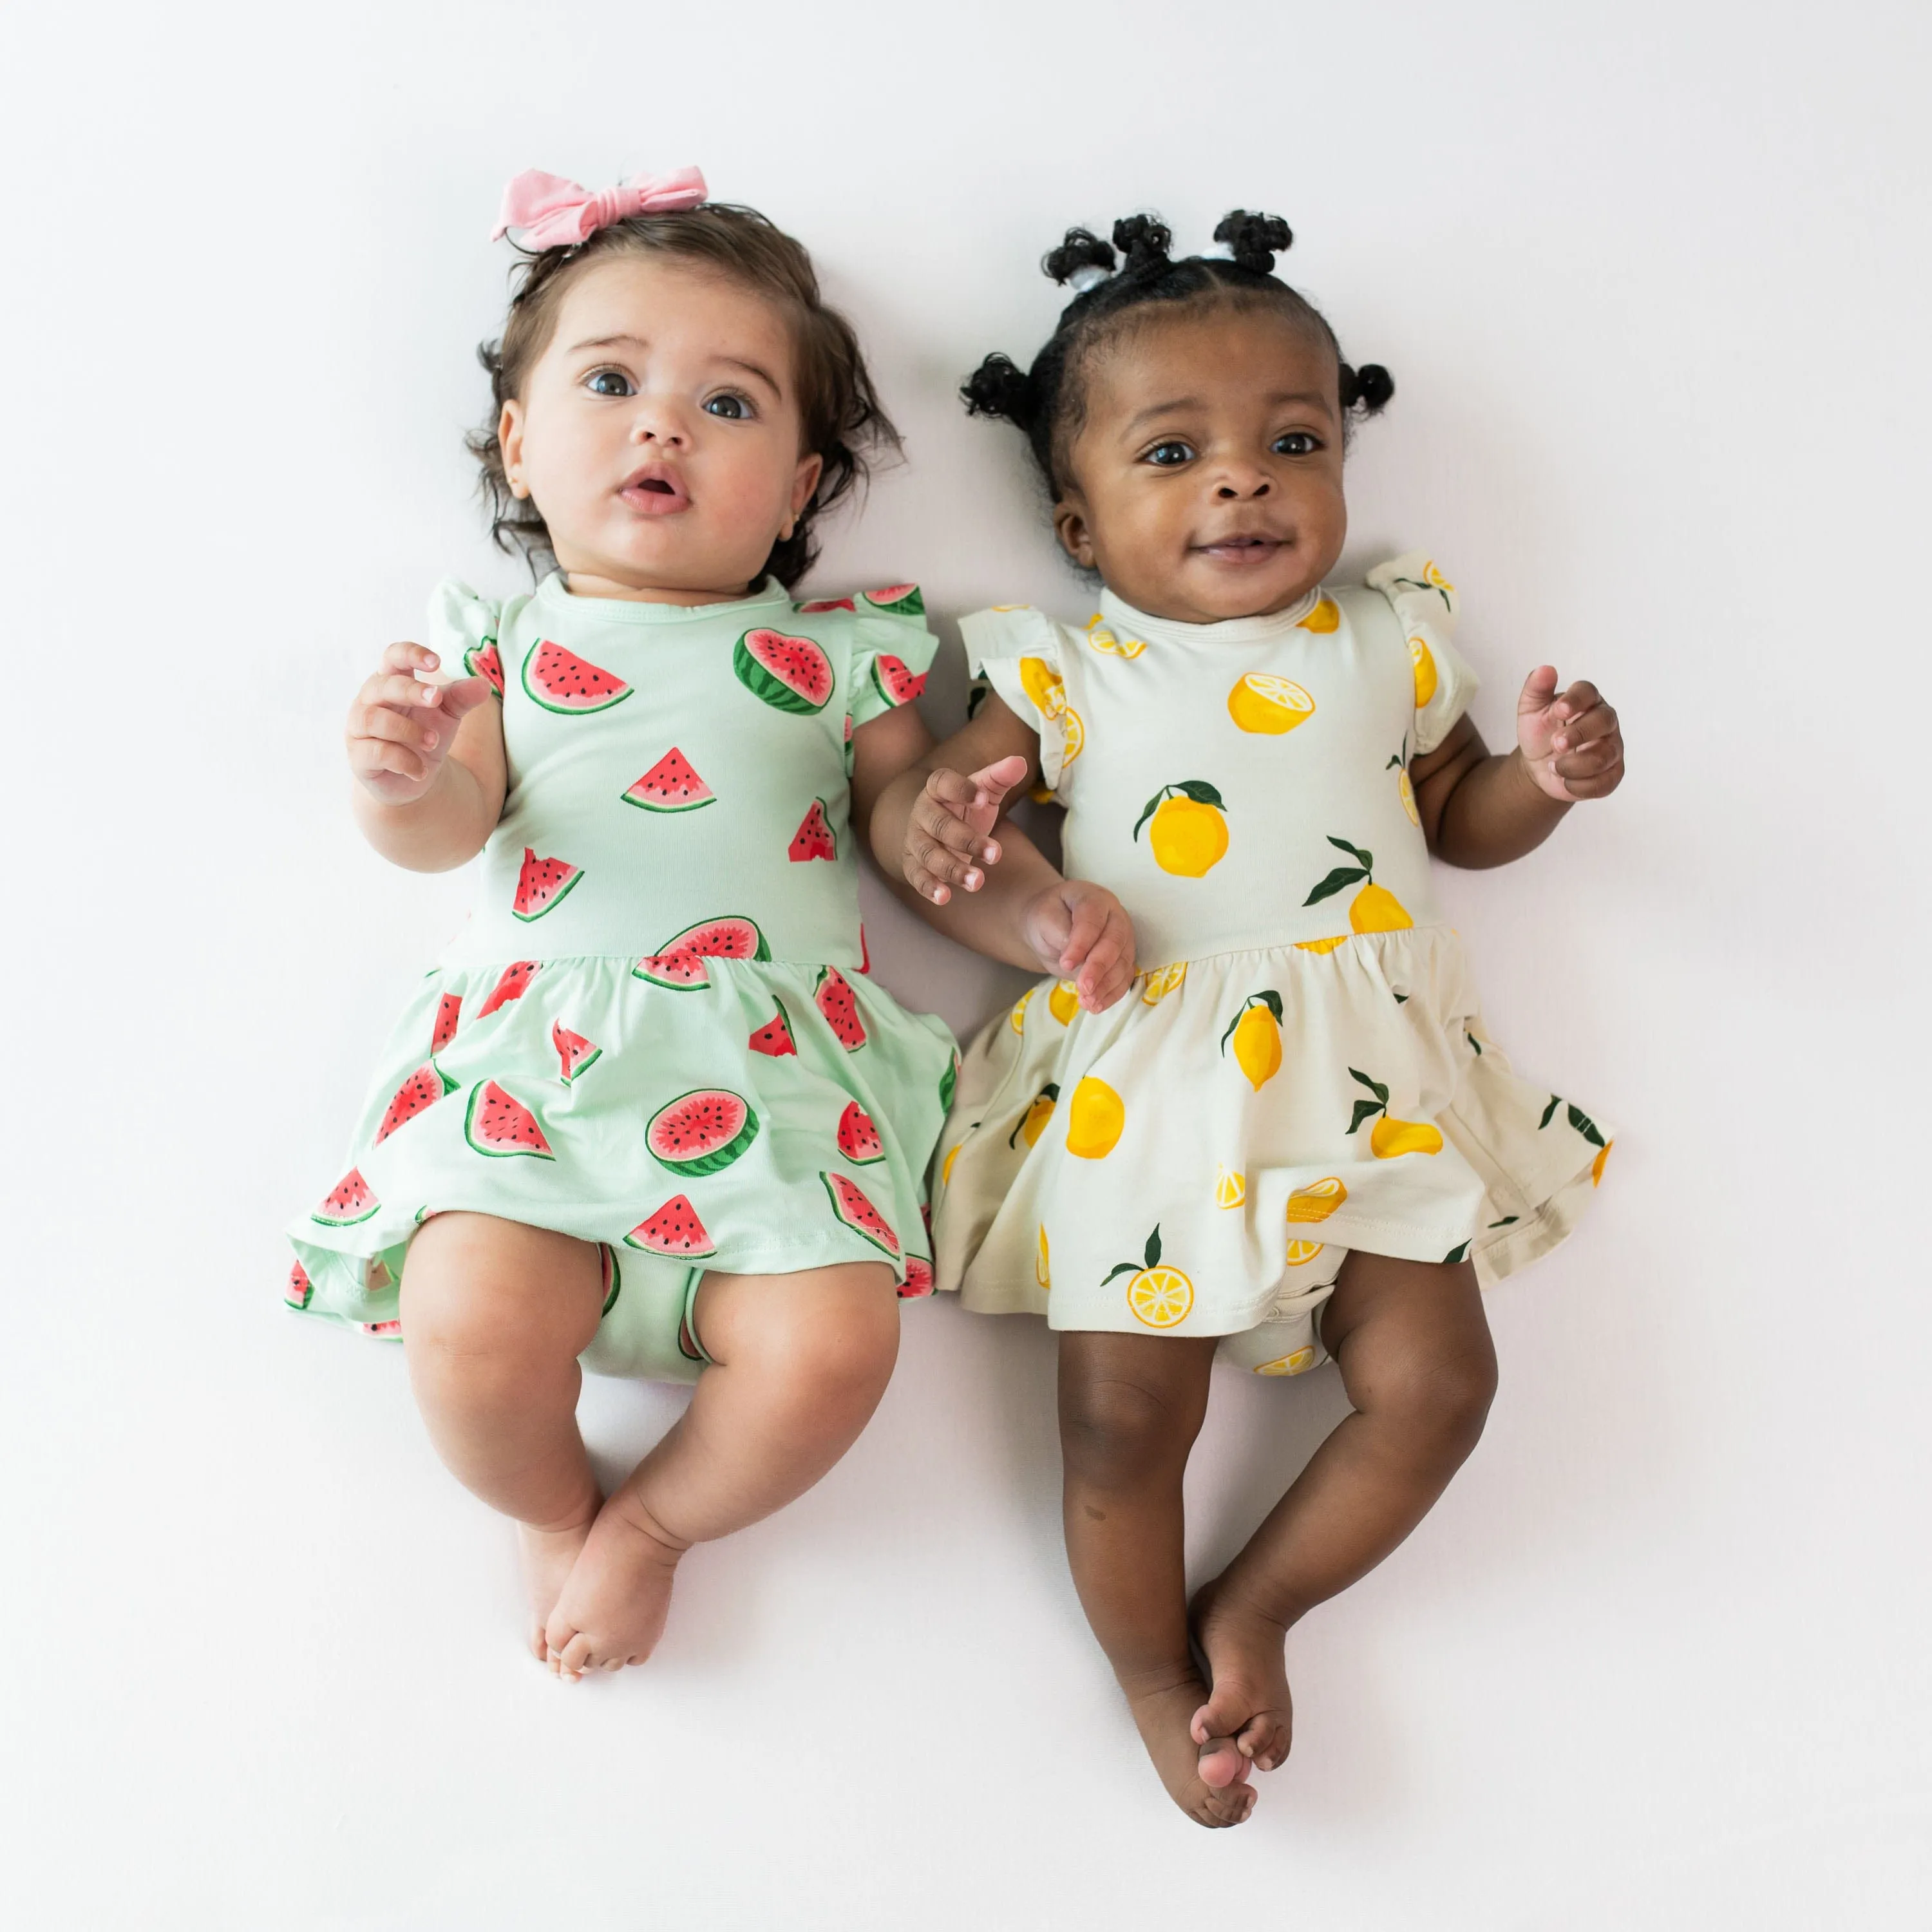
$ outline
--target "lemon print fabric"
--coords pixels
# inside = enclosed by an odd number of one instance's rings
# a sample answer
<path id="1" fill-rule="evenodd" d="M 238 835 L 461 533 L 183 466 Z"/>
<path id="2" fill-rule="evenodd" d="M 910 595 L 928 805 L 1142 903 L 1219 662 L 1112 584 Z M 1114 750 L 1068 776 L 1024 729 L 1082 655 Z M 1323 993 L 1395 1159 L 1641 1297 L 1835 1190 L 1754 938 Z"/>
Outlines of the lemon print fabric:
<path id="1" fill-rule="evenodd" d="M 1196 627 L 1136 610 L 1108 592 L 1063 622 L 1036 608 L 976 613 L 962 622 L 970 671 L 1040 736 L 1041 768 L 1061 807 L 1064 871 L 1113 891 L 1134 922 L 1137 979 L 1106 1012 L 1083 1010 L 1071 981 L 1046 976 L 990 1017 L 965 1054 L 940 1149 L 934 1228 L 937 1283 L 982 1312 L 1033 1312 L 1058 1330 L 1218 1336 L 1239 1368 L 1292 1381 L 1324 1360 L 1312 1318 L 1356 1250 L 1436 1264 L 1460 1250 L 1486 1283 L 1521 1268 L 1560 1242 L 1590 1202 L 1614 1196 L 1610 1135 L 1599 1117 L 1552 1094 L 1561 1069 L 1521 1078 L 1483 1017 L 1468 962 L 1439 904 L 1411 772 L 1464 715 L 1477 682 L 1457 645 L 1456 591 L 1437 560 L 1419 552 L 1378 568 L 1365 586 L 1331 583 L 1278 614 Z"/>
<path id="2" fill-rule="evenodd" d="M 1135 823 L 1133 836 L 1138 840 L 1142 826 L 1148 826 L 1148 843 L 1158 866 L 1169 874 L 1196 878 L 1203 877 L 1226 856 L 1229 843 L 1225 806 L 1220 790 L 1204 780 L 1190 779 L 1166 784 L 1146 802 Z"/>

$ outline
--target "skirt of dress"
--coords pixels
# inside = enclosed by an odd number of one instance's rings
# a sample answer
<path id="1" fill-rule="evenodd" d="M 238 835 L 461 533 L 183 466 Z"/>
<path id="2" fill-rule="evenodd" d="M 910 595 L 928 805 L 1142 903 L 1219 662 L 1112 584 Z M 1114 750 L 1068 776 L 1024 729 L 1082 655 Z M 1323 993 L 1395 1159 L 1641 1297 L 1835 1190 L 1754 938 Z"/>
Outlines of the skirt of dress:
<path id="1" fill-rule="evenodd" d="M 605 1249 L 606 1283 L 620 1294 L 626 1256 L 656 1278 L 666 1263 L 741 1274 L 781 1274 L 862 1259 L 890 1264 L 904 1294 L 928 1292 L 933 1280 L 924 1220 L 926 1169 L 954 1085 L 957 1052 L 943 1022 L 907 1012 L 862 976 L 796 964 L 706 958 L 678 984 L 641 977 L 635 961 L 602 957 L 442 968 L 428 976 L 390 1036 L 338 1183 L 288 1229 L 296 1254 L 285 1292 L 292 1306 L 380 1333 L 396 1333 L 400 1282 L 410 1237 L 434 1214 L 473 1210 L 568 1234 Z"/>
<path id="2" fill-rule="evenodd" d="M 1108 1012 L 1082 1012 L 1066 984 L 1042 980 L 968 1050 L 940 1151 L 934 1208 L 938 1285 L 984 1312 L 1040 1312 L 1055 1328 L 1228 1336 L 1305 1315 L 1330 1292 L 1342 1255 L 1353 1249 L 1436 1263 L 1472 1258 L 1485 1286 L 1550 1250 L 1568 1234 L 1603 1172 L 1609 1136 L 1574 1104 L 1519 1078 L 1482 1027 L 1460 944 L 1447 927 L 1432 926 L 1198 959 L 1148 974 Z"/>

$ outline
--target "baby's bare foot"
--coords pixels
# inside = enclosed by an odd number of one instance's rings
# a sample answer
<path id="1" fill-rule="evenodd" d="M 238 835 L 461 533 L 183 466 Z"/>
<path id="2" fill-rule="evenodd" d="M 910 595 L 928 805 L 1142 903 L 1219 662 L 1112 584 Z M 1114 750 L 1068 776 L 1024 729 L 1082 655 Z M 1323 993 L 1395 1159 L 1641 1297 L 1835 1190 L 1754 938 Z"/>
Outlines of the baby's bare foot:
<path id="1" fill-rule="evenodd" d="M 1213 1689 L 1190 1720 L 1190 1733 L 1200 1750 L 1200 1775 L 1210 1786 L 1226 1784 L 1230 1778 L 1245 1776 L 1249 1763 L 1264 1772 L 1277 1768 L 1288 1755 L 1292 1733 L 1292 1705 L 1284 1660 L 1285 1628 L 1223 1591 L 1218 1579 L 1203 1586 L 1190 1605 L 1190 1625 L 1208 1666 Z"/>
<path id="2" fill-rule="evenodd" d="M 539 1663 L 549 1660 L 544 1630 L 567 1580 L 589 1535 L 602 1498 L 594 1501 L 580 1522 L 564 1528 L 543 1528 L 520 1522 L 518 1528 L 521 1560 L 532 1608 L 529 1638 L 533 1653 Z"/>
<path id="3" fill-rule="evenodd" d="M 1123 1686 L 1144 1743 L 1168 1793 L 1188 1816 L 1206 1828 L 1219 1828 L 1244 1822 L 1252 1810 L 1256 1794 L 1246 1783 L 1248 1762 L 1229 1750 L 1234 1767 L 1220 1785 L 1210 1784 L 1202 1774 L 1205 1754 L 1199 1751 L 1189 1729 L 1190 1716 L 1202 1704 L 1204 1687 L 1191 1669 L 1168 1675 L 1160 1682 Z"/>
<path id="4" fill-rule="evenodd" d="M 666 1532 L 640 1502 L 620 1491 L 601 1510 L 548 1618 L 544 1633 L 546 1658 L 558 1675 L 572 1678 L 592 1670 L 614 1670 L 646 1660 L 663 1630 L 676 1564 L 687 1547 Z"/>

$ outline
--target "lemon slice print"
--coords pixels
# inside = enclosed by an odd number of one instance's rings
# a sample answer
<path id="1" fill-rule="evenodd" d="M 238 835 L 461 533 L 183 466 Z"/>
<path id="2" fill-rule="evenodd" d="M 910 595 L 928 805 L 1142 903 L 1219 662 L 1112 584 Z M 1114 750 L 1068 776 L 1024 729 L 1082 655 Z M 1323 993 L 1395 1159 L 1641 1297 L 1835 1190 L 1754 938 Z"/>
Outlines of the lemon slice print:
<path id="1" fill-rule="evenodd" d="M 1190 1278 L 1180 1270 L 1163 1264 L 1158 1224 L 1148 1238 L 1142 1263 L 1130 1262 L 1116 1264 L 1103 1279 L 1103 1285 L 1124 1273 L 1130 1276 L 1126 1288 L 1127 1306 L 1137 1320 L 1149 1328 L 1163 1330 L 1173 1328 L 1185 1320 L 1194 1303 L 1194 1290 Z"/>
<path id="2" fill-rule="evenodd" d="M 1042 658 L 1024 656 L 1018 662 L 1022 689 L 1044 718 L 1055 718 L 1066 707 L 1065 687 L 1061 676 Z"/>
<path id="3" fill-rule="evenodd" d="M 1017 1000 L 1009 1016 L 1009 1023 L 1016 1034 L 1023 1033 L 1025 1012 L 1036 988 L 1030 988 Z"/>
<path id="4" fill-rule="evenodd" d="M 1066 1144 L 1068 1152 L 1084 1159 L 1102 1159 L 1111 1152 L 1119 1140 L 1124 1127 L 1125 1109 L 1120 1095 L 1106 1082 L 1090 1074 L 1077 1082 L 1070 1108 Z"/>
<path id="5" fill-rule="evenodd" d="M 1245 1179 L 1244 1174 L 1218 1166 L 1215 1193 L 1216 1207 L 1223 1210 L 1238 1208 L 1244 1204 L 1246 1199 Z"/>
<path id="6" fill-rule="evenodd" d="M 1286 1219 L 1293 1223 L 1320 1222 L 1331 1216 L 1346 1200 L 1348 1191 L 1340 1178 L 1330 1175 L 1293 1191 L 1287 1204 Z"/>
<path id="7" fill-rule="evenodd" d="M 1069 706 L 1065 709 L 1063 728 L 1064 736 L 1061 765 L 1062 775 L 1078 758 L 1084 747 L 1086 735 L 1084 723 L 1078 712 Z"/>
<path id="8" fill-rule="evenodd" d="M 1290 1267 L 1299 1267 L 1311 1262 L 1324 1251 L 1325 1244 L 1292 1238 L 1287 1243 L 1285 1256 L 1286 1264 Z"/>
<path id="9" fill-rule="evenodd" d="M 1089 622 L 1087 629 L 1088 642 L 1097 652 L 1130 661 L 1138 658 L 1147 649 L 1144 641 L 1131 638 L 1121 638 L 1104 623 L 1100 614 L 1096 614 Z"/>
<path id="10" fill-rule="evenodd" d="M 1314 1365 L 1316 1351 L 1311 1346 L 1304 1346 L 1286 1355 L 1256 1366 L 1254 1373 L 1270 1376 L 1294 1376 L 1304 1372 Z"/>
<path id="11" fill-rule="evenodd" d="M 1389 1114 L 1390 1089 L 1363 1072 L 1351 1067 L 1351 1077 L 1367 1090 L 1372 1098 L 1355 1100 L 1348 1132 L 1353 1136 L 1368 1119 L 1377 1119 L 1371 1135 L 1371 1152 L 1379 1159 L 1393 1159 L 1412 1153 L 1432 1156 L 1441 1153 L 1444 1143 L 1441 1131 L 1432 1124 L 1406 1121 Z"/>
<path id="12" fill-rule="evenodd" d="M 1412 825 L 1420 826 L 1419 813 L 1408 770 L 1408 739 L 1406 734 L 1401 752 L 1390 758 L 1385 769 L 1395 769 L 1398 771 L 1397 788 L 1399 800 Z"/>
<path id="13" fill-rule="evenodd" d="M 1343 838 L 1329 834 L 1328 842 L 1354 858 L 1356 865 L 1336 868 L 1312 889 L 1302 904 L 1311 907 L 1359 881 L 1364 882 L 1350 904 L 1350 923 L 1355 933 L 1365 933 L 1396 930 L 1412 927 L 1414 920 L 1391 892 L 1373 882 L 1372 854 Z"/>
<path id="14" fill-rule="evenodd" d="M 1078 1010 L 1078 1000 L 1076 981 L 1060 980 L 1054 986 L 1048 997 L 1048 1009 L 1053 1018 L 1063 1025 L 1069 1024 Z"/>
<path id="15" fill-rule="evenodd" d="M 1296 728 L 1315 712 L 1315 701 L 1304 686 L 1288 679 L 1262 673 L 1250 673 L 1238 680 L 1228 694 L 1227 708 L 1236 726 L 1250 734 L 1282 734 Z"/>
<path id="16" fill-rule="evenodd" d="M 1146 974 L 1142 994 L 1142 1002 L 1149 1006 L 1156 1005 L 1169 994 L 1178 990 L 1185 981 L 1187 962 L 1183 962 L 1150 970 Z"/>
<path id="17" fill-rule="evenodd" d="M 1413 670 L 1415 706 L 1419 710 L 1426 707 L 1436 694 L 1439 682 L 1435 658 L 1424 638 L 1412 634 L 1407 640 Z"/>
<path id="18" fill-rule="evenodd" d="M 1042 1223 L 1037 1228 L 1035 1266 L 1036 1282 L 1042 1292 L 1051 1292 L 1048 1241 L 1046 1232 Z"/>
<path id="19" fill-rule="evenodd" d="M 1226 1056 L 1232 1039 L 1234 1061 L 1256 1091 L 1279 1071 L 1282 1061 L 1281 1033 L 1282 1004 L 1279 992 L 1269 988 L 1249 995 L 1241 1010 L 1221 1037 L 1221 1050 Z"/>
<path id="20" fill-rule="evenodd" d="M 1172 875 L 1202 878 L 1226 856 L 1228 844 L 1228 832 L 1222 796 L 1215 787 L 1202 780 L 1186 780 L 1165 785 L 1146 804 L 1132 830 L 1136 842 L 1142 826 L 1152 819 L 1148 841 L 1157 866 Z"/>

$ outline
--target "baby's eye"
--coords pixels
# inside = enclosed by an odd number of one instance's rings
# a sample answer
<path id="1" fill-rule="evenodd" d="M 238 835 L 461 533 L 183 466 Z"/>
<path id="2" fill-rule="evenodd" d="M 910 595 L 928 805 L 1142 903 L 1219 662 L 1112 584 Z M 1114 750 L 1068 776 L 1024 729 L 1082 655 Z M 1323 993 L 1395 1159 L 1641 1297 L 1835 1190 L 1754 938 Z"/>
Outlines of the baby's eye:
<path id="1" fill-rule="evenodd" d="M 1288 432 L 1276 439 L 1271 447 L 1275 453 L 1291 455 L 1305 455 L 1316 454 L 1322 446 L 1318 439 L 1310 433 L 1302 431 Z"/>
<path id="2" fill-rule="evenodd" d="M 593 371 L 586 380 L 586 386 L 594 394 L 602 397 L 620 398 L 628 396 L 634 392 L 628 377 L 619 370 L 606 369 Z"/>
<path id="3" fill-rule="evenodd" d="M 749 420 L 753 412 L 748 399 L 735 393 L 724 392 L 710 398 L 702 405 L 705 411 L 728 420 Z"/>
<path id="4" fill-rule="evenodd" d="M 1191 446 L 1179 439 L 1168 439 L 1154 446 L 1146 452 L 1145 460 L 1157 466 L 1175 466 L 1192 460 L 1195 454 Z"/>

